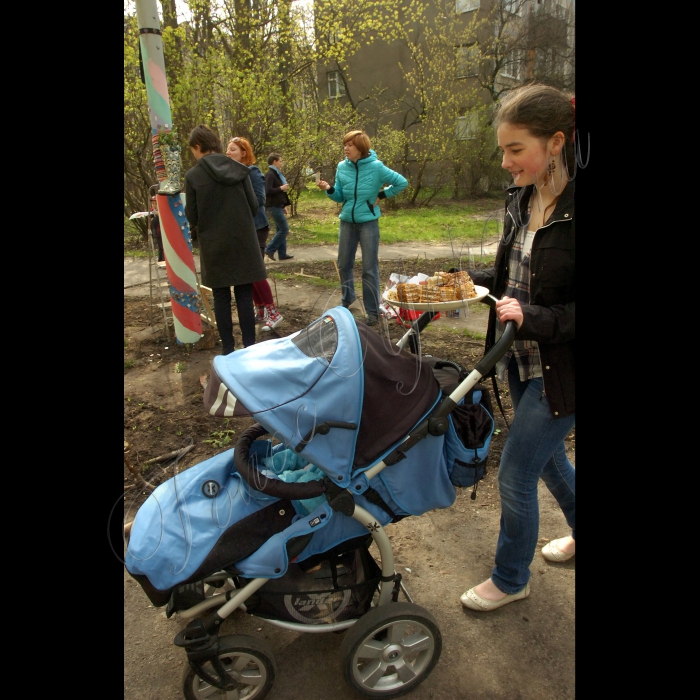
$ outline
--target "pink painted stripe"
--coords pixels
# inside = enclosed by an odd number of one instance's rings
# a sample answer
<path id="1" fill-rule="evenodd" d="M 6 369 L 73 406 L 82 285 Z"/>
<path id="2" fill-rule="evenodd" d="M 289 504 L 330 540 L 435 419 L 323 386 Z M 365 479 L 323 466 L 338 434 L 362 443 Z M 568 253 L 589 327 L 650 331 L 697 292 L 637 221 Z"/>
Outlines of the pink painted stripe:
<path id="1" fill-rule="evenodd" d="M 169 105 L 169 100 L 166 75 L 157 63 L 153 59 L 149 58 L 147 64 L 147 70 L 153 86 L 156 91 L 163 99 Z"/>

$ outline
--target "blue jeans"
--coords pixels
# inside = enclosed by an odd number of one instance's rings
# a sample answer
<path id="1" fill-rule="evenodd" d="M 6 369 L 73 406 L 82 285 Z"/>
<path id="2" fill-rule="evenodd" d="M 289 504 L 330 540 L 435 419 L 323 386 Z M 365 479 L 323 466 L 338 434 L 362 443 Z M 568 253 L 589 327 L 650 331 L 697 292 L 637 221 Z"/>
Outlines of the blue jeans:
<path id="1" fill-rule="evenodd" d="M 566 455 L 564 439 L 575 425 L 575 415 L 554 419 L 545 395 L 542 377 L 520 382 L 516 361 L 513 357 L 508 365 L 508 381 L 515 415 L 502 453 L 498 475 L 502 511 L 494 567 L 491 578 L 498 589 L 507 594 L 519 592 L 526 586 L 530 577 L 529 567 L 535 555 L 539 532 L 538 482 L 541 478 L 558 503 L 575 538 L 575 471 Z"/>
<path id="2" fill-rule="evenodd" d="M 356 252 L 359 243 L 362 253 L 362 277 L 363 299 L 366 313 L 369 318 L 378 317 L 380 300 L 379 291 L 379 266 L 378 259 L 379 231 L 378 220 L 361 223 L 353 223 L 340 220 L 338 259 L 338 266 L 341 280 L 342 296 L 342 303 L 346 308 L 355 301 L 356 297 L 354 286 L 353 271 Z"/>
<path id="3" fill-rule="evenodd" d="M 279 259 L 283 259 L 287 256 L 286 243 L 286 238 L 289 232 L 289 228 L 286 215 L 285 216 L 283 207 L 272 207 L 266 207 L 267 212 L 273 219 L 276 226 L 276 233 L 266 248 L 266 252 L 273 256 L 279 250 Z"/>

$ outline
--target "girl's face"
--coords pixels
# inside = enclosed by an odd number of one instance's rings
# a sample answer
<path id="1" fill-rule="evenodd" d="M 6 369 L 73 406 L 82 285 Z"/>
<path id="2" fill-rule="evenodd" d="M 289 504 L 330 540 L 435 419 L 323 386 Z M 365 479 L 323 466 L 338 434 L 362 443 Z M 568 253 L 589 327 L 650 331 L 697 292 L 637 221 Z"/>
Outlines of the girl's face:
<path id="1" fill-rule="evenodd" d="M 511 173 L 515 186 L 526 186 L 538 182 L 542 183 L 547 171 L 548 155 L 555 155 L 552 148 L 556 134 L 545 144 L 538 138 L 532 136 L 528 129 L 519 127 L 509 123 L 503 123 L 498 127 L 497 136 L 499 146 L 503 152 L 502 167 Z M 556 148 L 557 154 L 560 148 Z"/>
<path id="2" fill-rule="evenodd" d="M 244 153 L 243 151 L 236 142 L 230 142 L 227 147 L 226 155 L 231 158 L 239 162 L 242 162 L 244 157 Z"/>
<path id="3" fill-rule="evenodd" d="M 355 162 L 359 159 L 361 154 L 359 150 L 352 141 L 349 141 L 343 145 L 345 156 L 351 161 Z"/>

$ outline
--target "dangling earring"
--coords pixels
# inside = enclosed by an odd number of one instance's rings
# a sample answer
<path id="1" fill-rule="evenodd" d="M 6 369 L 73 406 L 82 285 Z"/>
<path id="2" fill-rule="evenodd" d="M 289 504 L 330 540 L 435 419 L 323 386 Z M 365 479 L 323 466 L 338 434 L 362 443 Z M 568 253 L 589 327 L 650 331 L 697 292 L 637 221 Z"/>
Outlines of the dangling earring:
<path id="1" fill-rule="evenodd" d="M 548 165 L 548 172 L 550 176 L 553 174 L 556 168 L 556 165 L 554 156 L 553 155 L 550 162 Z"/>

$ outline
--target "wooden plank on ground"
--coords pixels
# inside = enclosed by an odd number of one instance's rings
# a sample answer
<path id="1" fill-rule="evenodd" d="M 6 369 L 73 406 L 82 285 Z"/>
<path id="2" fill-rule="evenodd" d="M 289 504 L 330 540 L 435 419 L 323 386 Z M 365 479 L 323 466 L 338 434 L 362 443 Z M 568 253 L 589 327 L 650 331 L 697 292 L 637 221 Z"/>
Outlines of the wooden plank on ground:
<path id="1" fill-rule="evenodd" d="M 200 314 L 201 318 L 205 320 L 213 327 L 218 329 L 212 307 L 210 302 L 209 295 L 213 293 L 211 288 L 203 285 L 199 285 L 200 291 L 200 297 L 201 297 L 208 315 Z"/>

